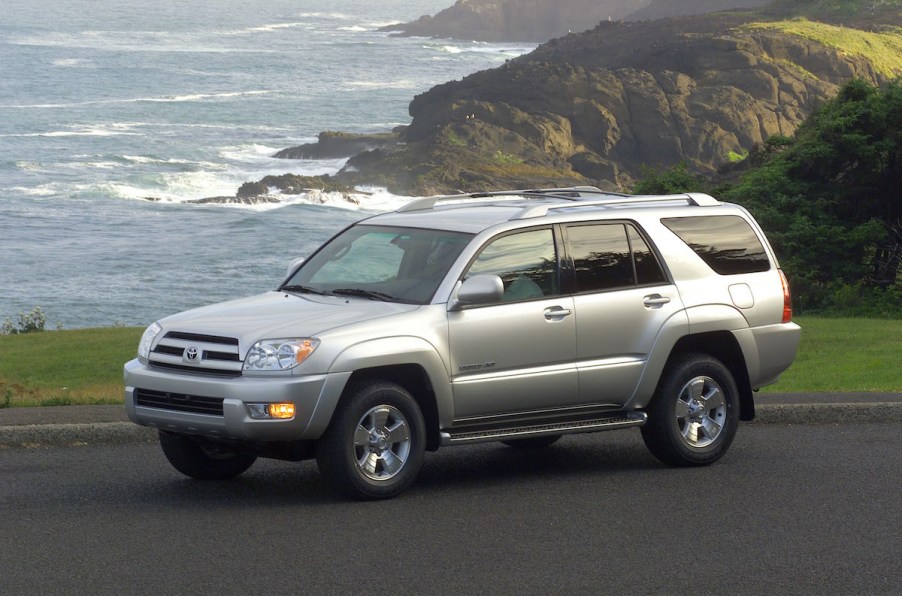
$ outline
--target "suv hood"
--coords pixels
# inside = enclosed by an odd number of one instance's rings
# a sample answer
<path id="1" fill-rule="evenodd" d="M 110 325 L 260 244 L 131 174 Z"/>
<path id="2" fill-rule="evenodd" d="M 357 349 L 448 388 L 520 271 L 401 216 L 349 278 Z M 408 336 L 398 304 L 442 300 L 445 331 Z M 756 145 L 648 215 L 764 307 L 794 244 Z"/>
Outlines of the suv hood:
<path id="1" fill-rule="evenodd" d="M 337 327 L 416 310 L 418 305 L 383 302 L 357 298 L 322 296 L 307 294 L 301 295 L 272 291 L 259 295 L 215 304 L 198 308 L 164 318 L 160 322 L 165 331 L 171 331 L 237 338 L 242 346 L 242 351 L 262 339 L 301 337 L 312 337 Z"/>

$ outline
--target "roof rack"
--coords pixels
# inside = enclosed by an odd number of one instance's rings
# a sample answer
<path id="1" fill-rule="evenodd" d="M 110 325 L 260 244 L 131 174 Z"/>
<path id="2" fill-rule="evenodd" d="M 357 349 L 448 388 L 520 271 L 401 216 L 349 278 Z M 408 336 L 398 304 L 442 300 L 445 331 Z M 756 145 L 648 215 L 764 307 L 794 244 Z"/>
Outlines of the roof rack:
<path id="1" fill-rule="evenodd" d="M 443 202 L 462 201 L 506 197 L 526 199 L 558 198 L 572 201 L 583 199 L 585 195 L 600 195 L 626 197 L 630 195 L 604 191 L 594 186 L 577 186 L 557 188 L 477 192 L 453 195 L 446 195 L 427 197 L 413 201 L 399 208 L 396 212 L 404 212 L 428 210 Z"/>
<path id="2" fill-rule="evenodd" d="M 722 203 L 705 193 L 690 193 L 670 195 L 630 195 L 606 191 L 590 186 L 577 186 L 560 188 L 520 190 L 481 192 L 454 195 L 434 196 L 415 200 L 399 208 L 396 212 L 405 212 L 430 210 L 440 203 L 505 197 L 524 199 L 560 199 L 561 203 L 547 203 L 526 207 L 510 219 L 525 219 L 544 216 L 551 210 L 578 207 L 626 205 L 684 201 L 687 205 L 702 206 L 716 206 Z M 594 198 L 593 196 L 604 196 L 604 198 Z"/>
<path id="3" fill-rule="evenodd" d="M 704 193 L 690 193 L 670 195 L 621 195 L 613 193 L 604 193 L 611 195 L 608 198 L 576 201 L 569 203 L 545 204 L 526 207 L 511 219 L 526 219 L 545 216 L 550 210 L 580 207 L 629 205 L 636 204 L 650 204 L 670 202 L 683 202 L 688 205 L 706 207 L 721 205 L 720 201 Z"/>

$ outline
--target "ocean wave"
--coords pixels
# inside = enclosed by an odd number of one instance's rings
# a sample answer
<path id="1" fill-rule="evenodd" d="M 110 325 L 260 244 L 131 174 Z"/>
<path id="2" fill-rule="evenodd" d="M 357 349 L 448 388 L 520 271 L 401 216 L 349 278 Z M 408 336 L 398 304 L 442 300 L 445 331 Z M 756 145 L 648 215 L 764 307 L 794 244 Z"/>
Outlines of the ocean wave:
<path id="1" fill-rule="evenodd" d="M 36 133 L 22 133 L 0 134 L 0 137 L 20 138 L 43 137 L 51 138 L 56 137 L 80 137 L 84 136 L 97 137 L 124 136 L 143 136 L 139 133 L 124 131 L 118 131 L 101 128 L 88 128 L 81 130 L 55 131 Z"/>
<path id="2" fill-rule="evenodd" d="M 238 203 L 203 203 L 198 206 L 261 212 L 276 210 L 294 206 L 315 206 L 352 211 L 361 211 L 371 213 L 394 211 L 415 198 L 391 194 L 385 188 L 377 187 L 359 187 L 357 191 L 350 193 L 346 196 L 339 192 L 325 192 L 318 190 L 312 190 L 306 193 L 296 194 L 286 194 L 278 192 L 274 192 L 267 196 L 278 201 L 272 202 L 262 202 L 254 204 Z"/>
<path id="3" fill-rule="evenodd" d="M 458 44 L 459 45 L 445 43 L 441 44 L 428 43 L 421 46 L 423 49 L 436 50 L 443 53 L 455 55 L 468 53 L 497 55 L 505 57 L 517 57 L 528 53 L 536 49 L 537 44 L 522 44 L 516 45 L 506 44 L 475 42 L 466 45 Z"/>
<path id="4" fill-rule="evenodd" d="M 418 89 L 420 85 L 416 81 L 408 80 L 397 80 L 391 81 L 387 80 L 373 81 L 359 80 L 361 81 L 347 81 L 343 83 L 343 87 L 347 89 Z"/>
<path id="5" fill-rule="evenodd" d="M 52 66 L 60 68 L 96 68 L 96 64 L 91 60 L 75 58 L 65 58 L 63 59 L 58 59 L 50 61 Z"/>
<path id="6" fill-rule="evenodd" d="M 353 16 L 343 13 L 335 12 L 303 12 L 296 15 L 300 18 L 323 18 L 341 20 L 350 20 L 354 18 Z"/>
<path id="7" fill-rule="evenodd" d="M 277 23 L 252 27 L 240 30 L 234 33 L 269 33 L 285 29 L 300 28 L 308 28 L 312 26 L 307 22 L 289 22 L 287 23 Z"/>
<path id="8" fill-rule="evenodd" d="M 67 103 L 21 104 L 0 104 L 0 108 L 15 109 L 64 109 L 83 106 L 128 104 L 139 103 L 178 103 L 199 102 L 211 100 L 229 99 L 239 97 L 249 97 L 277 93 L 272 90 L 250 90 L 248 91 L 239 91 L 215 93 L 199 93 L 179 95 L 168 95 L 152 97 L 146 97 L 111 99 L 95 100 Z"/>
<path id="9" fill-rule="evenodd" d="M 5 194 L 16 194 L 33 197 L 48 197 L 58 194 L 58 189 L 51 185 L 46 184 L 33 187 L 25 187 L 21 186 L 5 187 L 2 189 Z"/>
<path id="10" fill-rule="evenodd" d="M 173 33 L 161 31 L 133 31 L 89 30 L 69 33 L 60 32 L 31 35 L 12 36 L 6 39 L 8 44 L 26 46 L 128 52 L 216 53 L 274 53 L 277 51 L 256 47 L 239 47 L 221 42 L 219 38 L 223 36 L 224 32 L 181 32 Z"/>
<path id="11" fill-rule="evenodd" d="M 201 93 L 181 95 L 173 95 L 156 97 L 138 98 L 127 100 L 118 100 L 124 102 L 193 102 L 211 99 L 224 99 L 238 97 L 267 95 L 273 92 L 270 90 L 253 90 L 249 91 L 224 92 L 220 93 L 209 93 L 205 94 Z"/>

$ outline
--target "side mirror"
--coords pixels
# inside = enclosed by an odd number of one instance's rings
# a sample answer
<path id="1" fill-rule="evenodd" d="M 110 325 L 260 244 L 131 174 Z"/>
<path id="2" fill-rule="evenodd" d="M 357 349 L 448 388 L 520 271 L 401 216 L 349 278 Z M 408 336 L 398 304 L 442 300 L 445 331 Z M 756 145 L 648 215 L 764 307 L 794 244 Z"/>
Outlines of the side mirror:
<path id="1" fill-rule="evenodd" d="M 452 307 L 456 309 L 462 306 L 473 305 L 487 304 L 500 302 L 504 291 L 503 283 L 500 277 L 496 275 L 477 275 L 464 280 L 457 291 L 456 300 Z"/>
<path id="2" fill-rule="evenodd" d="M 305 261 L 305 257 L 297 257 L 290 262 L 287 269 L 287 276 L 291 276 L 301 264 Z"/>

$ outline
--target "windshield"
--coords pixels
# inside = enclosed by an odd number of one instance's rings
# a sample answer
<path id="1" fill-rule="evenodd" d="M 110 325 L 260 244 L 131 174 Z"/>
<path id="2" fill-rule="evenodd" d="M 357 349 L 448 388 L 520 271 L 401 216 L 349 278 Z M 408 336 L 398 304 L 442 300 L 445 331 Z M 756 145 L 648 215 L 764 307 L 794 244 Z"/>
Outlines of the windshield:
<path id="1" fill-rule="evenodd" d="M 425 229 L 358 225 L 344 231 L 315 253 L 280 289 L 292 292 L 352 296 L 369 299 L 418 304 L 428 303 L 452 264 L 472 238 L 470 234 Z"/>

